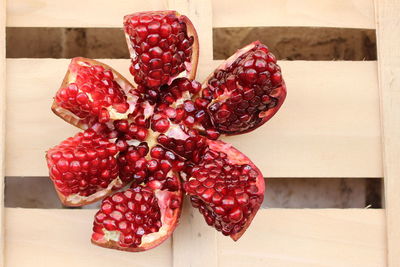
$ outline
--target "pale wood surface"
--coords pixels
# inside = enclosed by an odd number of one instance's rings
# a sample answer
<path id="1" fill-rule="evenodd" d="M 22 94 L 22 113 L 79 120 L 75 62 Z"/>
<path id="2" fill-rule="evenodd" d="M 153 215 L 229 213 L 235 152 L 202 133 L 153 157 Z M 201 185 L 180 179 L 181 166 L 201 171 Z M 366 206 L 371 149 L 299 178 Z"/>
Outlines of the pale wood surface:
<path id="1" fill-rule="evenodd" d="M 400 179 L 400 93 L 400 50 L 399 46 L 400 34 L 400 20 L 399 16 L 400 12 L 400 1 L 389 0 L 381 1 L 376 0 L 376 4 L 378 52 L 378 62 L 380 93 L 381 98 L 382 136 L 384 165 L 385 202 L 387 225 L 388 259 L 388 266 L 393 267 L 400 266 Z"/>
<path id="2" fill-rule="evenodd" d="M 5 164 L 5 137 L 6 131 L 5 127 L 6 97 L 6 58 L 5 51 L 6 47 L 5 40 L 6 13 L 6 4 L 4 0 L 0 4 L 0 266 L 3 266 L 4 262 L 4 186 Z"/>
<path id="3" fill-rule="evenodd" d="M 213 0 L 213 23 L 214 27 L 236 27 L 259 26 L 275 26 L 279 27 L 284 26 L 302 26 L 325 27 L 367 28 L 375 28 L 374 19 L 374 9 L 373 0 L 271 0 L 267 1 L 251 0 Z"/>
<path id="4" fill-rule="evenodd" d="M 190 201 L 186 198 L 179 227 L 177 228 L 173 237 L 173 267 L 205 267 L 203 266 L 212 267 L 218 267 L 218 249 L 217 236 L 220 234 L 206 224 L 204 218 L 197 209 L 194 209 L 191 205 Z"/>
<path id="5" fill-rule="evenodd" d="M 158 247 L 150 251 L 138 253 L 132 253 L 102 248 L 91 244 L 90 239 L 92 228 L 93 217 L 96 211 L 94 210 L 64 210 L 16 209 L 6 208 L 6 267 L 31 267 L 36 266 L 40 267 L 85 266 L 107 267 L 114 266 L 123 267 L 127 266 L 142 267 L 154 266 L 161 267 L 170 267 L 172 263 L 171 240 L 168 240 Z"/>
<path id="6" fill-rule="evenodd" d="M 213 13 L 212 7 L 211 0 L 196 0 L 192 1 L 182 0 L 168 0 L 168 9 L 177 10 L 181 14 L 186 15 L 192 22 L 196 29 L 198 35 L 200 48 L 200 53 L 199 64 L 204 65 L 208 64 L 212 61 L 213 57 L 213 52 L 212 29 L 212 11 Z"/>
<path id="7" fill-rule="evenodd" d="M 385 249 L 384 226 L 384 210 L 312 210 L 268 209 L 259 211 L 252 225 L 241 239 L 236 243 L 218 233 L 218 261 L 220 267 L 253 266 L 308 266 L 372 266 L 380 267 L 385 266 L 384 257 Z M 6 252 L 6 260 L 7 266 L 52 266 L 173 266 L 172 259 L 171 242 L 169 241 L 158 248 L 145 253 L 127 253 L 99 248 L 89 243 L 91 223 L 94 210 L 56 210 L 16 209 L 6 208 L 7 245 Z M 187 252 L 198 249 L 195 244 L 185 243 L 185 248 Z M 182 233 L 178 229 L 173 239 L 179 238 Z M 209 255 L 205 255 L 203 260 L 207 261 Z M 216 266 L 206 264 L 202 266 Z M 202 234 L 199 227 L 198 231 Z"/>
<path id="8" fill-rule="evenodd" d="M 272 267 L 328 267 L 385 267 L 385 219 L 383 210 L 364 210 L 360 209 L 338 210 L 310 210 L 268 209 L 258 213 L 253 223 L 239 242 L 235 243 L 218 235 L 219 261 L 219 267 L 265 266 Z"/>
<path id="9" fill-rule="evenodd" d="M 239 0 L 213 0 L 213 13 L 214 27 L 241 26 L 307 26 L 340 27 L 363 28 L 375 28 L 374 17 L 373 0 L 325 0 L 321 1 L 307 0 L 277 0 L 265 1 L 249 0 L 245 1 Z M 121 27 L 123 15 L 138 11 L 167 9 L 167 1 L 159 0 L 134 1 L 130 0 L 106 1 L 101 2 L 102 8 L 98 8 L 99 2 L 95 0 L 80 1 L 76 0 L 63 1 L 43 0 L 13 0 L 8 2 L 8 15 L 7 26 L 18 27 Z M 80 8 L 71 8 L 78 5 Z M 68 9 L 72 12 L 64 12 Z"/>
<path id="10" fill-rule="evenodd" d="M 87 0 L 83 1 L 79 0 L 60 1 L 50 0 L 13 0 L 7 2 L 7 26 L 12 27 L 115 27 L 122 28 L 122 19 L 124 15 L 141 11 L 158 10 L 165 10 L 167 6 L 166 1 L 160 0 L 138 0 L 134 1 L 130 0 L 103 1 L 93 0 Z"/>
<path id="11" fill-rule="evenodd" d="M 280 61 L 288 88 L 288 97 L 282 108 L 272 120 L 253 132 L 240 136 L 226 138 L 247 155 L 258 165 L 266 177 L 382 177 L 379 114 L 379 100 L 377 87 L 376 62 L 332 62 Z M 11 176 L 43 176 L 48 174 L 43 151 L 78 131 L 54 115 L 50 110 L 52 99 L 61 82 L 70 60 L 62 59 L 8 59 L 7 86 L 8 91 L 7 140 L 6 175 Z M 104 60 L 129 78 L 128 70 L 129 60 Z M 203 79 L 220 62 L 214 61 L 213 65 L 200 65 L 199 81 Z"/>

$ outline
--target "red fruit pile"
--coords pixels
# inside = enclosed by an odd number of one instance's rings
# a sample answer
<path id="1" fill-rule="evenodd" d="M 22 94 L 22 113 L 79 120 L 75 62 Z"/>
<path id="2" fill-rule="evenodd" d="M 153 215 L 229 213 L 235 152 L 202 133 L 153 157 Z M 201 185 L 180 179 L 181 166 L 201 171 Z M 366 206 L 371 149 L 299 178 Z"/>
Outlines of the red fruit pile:
<path id="1" fill-rule="evenodd" d="M 204 217 L 207 224 L 236 240 L 245 232 L 261 205 L 264 195 L 264 178 L 259 170 L 246 156 L 230 145 L 217 140 L 221 134 L 241 134 L 259 127 L 275 114 L 285 99 L 286 90 L 279 67 L 275 58 L 266 46 L 257 41 L 240 50 L 215 70 L 202 85 L 194 80 L 198 61 L 198 43 L 196 31 L 188 18 L 173 11 L 143 12 L 125 16 L 124 26 L 132 61 L 131 72 L 135 81 L 134 86 L 112 68 L 95 60 L 80 58 L 73 58 L 63 82 L 54 99 L 52 110 L 60 117 L 84 131 L 64 141 L 48 151 L 46 156 L 50 175 L 62 203 L 67 206 L 81 206 L 103 199 L 100 210 L 96 213 L 93 227 L 92 242 L 100 246 L 130 251 L 143 251 L 157 246 L 171 235 L 178 223 L 184 192 L 190 197 L 193 207 L 197 208 Z"/>

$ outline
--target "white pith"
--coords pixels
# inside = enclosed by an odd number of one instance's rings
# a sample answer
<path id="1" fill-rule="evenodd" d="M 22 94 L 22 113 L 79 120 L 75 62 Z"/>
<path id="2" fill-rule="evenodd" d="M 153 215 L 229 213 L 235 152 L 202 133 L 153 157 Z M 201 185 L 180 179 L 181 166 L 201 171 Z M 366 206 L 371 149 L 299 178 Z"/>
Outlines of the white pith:
<path id="1" fill-rule="evenodd" d="M 181 105 L 187 100 L 191 100 L 191 94 L 187 91 L 185 91 L 182 95 L 182 97 L 178 98 L 175 102 L 170 105 L 170 107 L 175 108 L 175 109 L 179 107 Z"/>
<path id="2" fill-rule="evenodd" d="M 104 189 L 86 197 L 82 196 L 77 193 L 77 194 L 70 195 L 66 197 L 67 202 L 75 205 L 81 203 L 83 199 L 87 202 L 95 201 L 93 200 L 98 199 L 105 197 L 110 191 L 111 191 L 114 186 L 118 187 L 122 186 L 123 182 L 121 181 L 119 177 L 117 177 Z"/>

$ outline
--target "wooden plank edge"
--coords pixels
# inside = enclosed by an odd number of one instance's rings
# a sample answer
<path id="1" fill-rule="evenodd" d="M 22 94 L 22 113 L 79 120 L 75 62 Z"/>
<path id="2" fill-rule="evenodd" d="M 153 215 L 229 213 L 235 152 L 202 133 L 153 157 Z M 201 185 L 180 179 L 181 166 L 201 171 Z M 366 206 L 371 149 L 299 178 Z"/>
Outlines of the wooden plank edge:
<path id="1" fill-rule="evenodd" d="M 5 234 L 4 225 L 4 188 L 5 166 L 5 136 L 6 132 L 5 128 L 6 96 L 6 59 L 5 50 L 6 42 L 5 44 L 6 10 L 6 1 L 2 1 L 0 7 L 0 51 L 0 93 L 0 156 L 0 266 L 3 266 L 5 261 L 4 246 L 4 238 Z"/>
<path id="2" fill-rule="evenodd" d="M 398 162 L 400 155 L 400 96 L 399 92 L 400 84 L 400 50 L 397 44 L 400 40 L 400 31 L 398 27 L 400 20 L 398 15 L 400 12 L 400 5 L 399 1 L 391 0 L 375 0 L 376 19 L 377 27 L 377 46 L 379 87 L 380 97 L 382 142 L 384 181 L 385 198 L 387 249 L 387 263 L 389 267 L 395 267 L 400 266 L 400 259 L 399 255 L 400 247 L 400 196 L 399 192 L 400 188 L 400 166 Z"/>
<path id="3" fill-rule="evenodd" d="M 216 232 L 205 224 L 203 216 L 196 210 L 194 210 L 186 198 L 183 214 L 187 219 L 181 219 L 181 224 L 173 238 L 173 267 L 187 267 L 185 266 L 198 267 L 206 266 L 213 267 L 218 267 L 217 243 Z M 199 39 L 199 43 L 201 54 L 199 61 L 199 66 L 213 63 L 212 6 L 211 0 L 196 0 L 192 1 L 182 0 L 168 0 L 168 7 L 188 16 L 195 25 Z M 201 261 L 206 260 L 205 264 Z"/>
<path id="4" fill-rule="evenodd" d="M 372 0 L 356 0 L 294 1 L 285 1 L 277 0 L 263 1 L 251 0 L 247 1 L 235 0 L 212 0 L 214 23 L 216 27 L 259 26 L 290 26 L 327 27 L 368 28 L 375 28 Z M 135 1 L 119 1 L 117 6 L 111 1 L 102 3 L 102 8 L 92 9 L 98 3 L 93 0 L 82 1 L 74 0 L 66 2 L 46 0 L 38 1 L 14 0 L 8 2 L 8 13 L 7 26 L 14 27 L 122 27 L 122 16 L 133 12 L 149 10 L 162 10 L 167 8 L 167 1 L 159 0 Z M 79 5 L 80 9 L 73 12 L 69 8 L 75 5 Z M 340 13 L 340 20 L 336 15 Z"/>

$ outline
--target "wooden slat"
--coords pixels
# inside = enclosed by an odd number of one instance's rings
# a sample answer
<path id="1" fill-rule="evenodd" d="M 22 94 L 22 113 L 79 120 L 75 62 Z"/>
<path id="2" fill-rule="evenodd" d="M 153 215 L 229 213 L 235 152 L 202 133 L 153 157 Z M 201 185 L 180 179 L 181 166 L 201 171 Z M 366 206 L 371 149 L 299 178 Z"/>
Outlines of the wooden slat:
<path id="1" fill-rule="evenodd" d="M 266 177 L 382 177 L 382 172 L 379 117 L 379 102 L 375 62 L 324 62 L 280 61 L 288 88 L 288 96 L 285 104 L 276 116 L 268 123 L 251 133 L 226 139 L 248 155 L 260 168 Z M 37 59 L 7 59 L 8 92 L 6 176 L 43 176 L 47 174 L 43 151 L 78 131 L 51 113 L 50 108 L 52 98 L 61 82 L 69 60 Z M 128 71 L 129 60 L 103 60 L 130 78 Z M 214 61 L 213 65 L 200 66 L 199 80 L 202 80 L 219 62 Z"/>
<path id="2" fill-rule="evenodd" d="M 201 267 L 205 266 L 210 267 L 218 267 L 218 246 L 217 239 L 218 233 L 212 228 L 205 223 L 204 218 L 197 209 L 194 209 L 188 199 L 185 200 L 180 223 L 173 236 L 173 267 Z"/>
<path id="3" fill-rule="evenodd" d="M 219 253 L 219 267 L 233 267 L 246 266 L 259 267 L 263 266 L 274 267 L 290 266 L 295 267 L 314 267 L 329 266 L 352 267 L 356 266 L 369 267 L 385 267 L 385 219 L 383 210 L 363 210 L 359 209 L 353 210 L 305 210 L 271 209 L 259 212 L 251 226 L 240 240 L 236 243 L 219 235 L 218 241 Z"/>
<path id="4" fill-rule="evenodd" d="M 114 266 L 128 266 L 143 267 L 147 266 L 168 267 L 172 266 L 171 240 L 168 240 L 158 247 L 150 251 L 138 253 L 131 253 L 107 249 L 92 245 L 90 241 L 92 222 L 95 210 L 52 210 L 30 209 L 14 209 L 6 208 L 6 267 L 32 267 L 37 266 L 43 267 L 58 266 L 56 267 L 87 266 L 107 267 Z"/>
<path id="5" fill-rule="evenodd" d="M 259 26 L 297 26 L 328 27 L 363 28 L 375 28 L 373 0 L 321 0 L 317 1 L 313 0 L 272 0 L 268 1 L 250 0 L 213 0 L 213 23 L 214 27 L 236 27 Z"/>
<path id="6" fill-rule="evenodd" d="M 376 9 L 378 52 L 378 62 L 381 108 L 382 132 L 383 154 L 384 162 L 383 166 L 384 170 L 385 206 L 386 207 L 388 254 L 388 266 L 393 267 L 400 266 L 400 259 L 399 255 L 400 249 L 400 193 L 400 166 L 399 162 L 400 156 L 400 49 L 398 45 L 400 38 L 400 29 L 399 31 L 400 20 L 399 16 L 400 10 L 400 1 L 391 0 L 379 1 L 376 0 Z"/>
<path id="7" fill-rule="evenodd" d="M 118 27 L 122 27 L 122 19 L 124 15 L 140 11 L 158 10 L 162 10 L 166 9 L 166 2 L 162 0 L 155 0 L 137 1 L 127 0 L 107 1 L 87 0 L 83 1 L 77 0 L 60 1 L 46 0 L 15 0 L 7 2 L 7 26 L 12 27 Z"/>
<path id="8" fill-rule="evenodd" d="M 212 61 L 213 57 L 213 52 L 212 29 L 212 7 L 211 0 L 194 0 L 190 1 L 184 0 L 168 0 L 168 9 L 176 10 L 182 14 L 186 15 L 192 22 L 196 29 L 198 35 L 200 48 L 200 52 L 199 65 L 207 65 Z"/>
<path id="9" fill-rule="evenodd" d="M 3 266 L 4 262 L 4 187 L 5 165 L 5 136 L 6 132 L 5 128 L 6 110 L 6 74 L 5 37 L 6 11 L 6 4 L 3 0 L 0 5 L 0 266 Z"/>
<path id="10" fill-rule="evenodd" d="M 250 0 L 246 1 L 236 0 L 213 0 L 213 27 L 273 26 L 302 26 L 368 28 L 375 28 L 374 17 L 373 0 L 325 0 L 321 1 L 305 0 L 278 0 L 264 1 Z M 158 0 L 136 1 L 127 0 L 109 1 L 103 1 L 98 9 L 98 1 L 92 0 L 85 1 L 73 0 L 66 1 L 38 0 L 14 0 L 8 2 L 8 13 L 7 26 L 16 27 L 122 27 L 122 16 L 137 11 L 166 9 L 167 1 Z M 64 12 L 68 9 L 72 12 Z M 80 8 L 72 8 L 78 6 Z"/>
<path id="11" fill-rule="evenodd" d="M 217 258 L 217 243 L 216 232 L 205 224 L 202 216 L 198 211 L 193 209 L 187 200 L 182 214 L 184 217 L 181 221 L 179 229 L 174 236 L 172 245 L 173 257 L 173 267 L 201 267 L 206 266 L 197 259 L 203 259 L 207 258 L 207 267 L 217 267 L 218 263 Z M 188 16 L 196 27 L 197 32 L 199 39 L 200 51 L 199 66 L 211 66 L 213 62 L 212 19 L 212 5 L 211 0 L 195 0 L 191 1 L 183 0 L 168 0 L 168 8 L 175 10 Z"/>
<path id="12" fill-rule="evenodd" d="M 309 267 L 322 266 L 385 266 L 384 210 L 313 210 L 267 209 L 259 212 L 251 226 L 240 240 L 236 243 L 226 237 L 218 234 L 218 254 L 219 266 L 224 267 L 249 266 L 305 266 Z M 111 266 L 172 266 L 170 241 L 149 252 L 133 254 L 99 248 L 90 244 L 89 240 L 93 210 L 57 210 L 15 209 L 7 208 L 6 213 L 7 244 L 6 251 L 6 266 Z M 207 256 L 195 258 L 203 266 L 209 266 Z M 187 242 L 186 251 L 198 249 Z M 178 229 L 173 238 L 181 234 Z"/>

